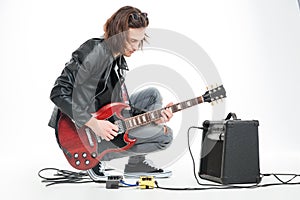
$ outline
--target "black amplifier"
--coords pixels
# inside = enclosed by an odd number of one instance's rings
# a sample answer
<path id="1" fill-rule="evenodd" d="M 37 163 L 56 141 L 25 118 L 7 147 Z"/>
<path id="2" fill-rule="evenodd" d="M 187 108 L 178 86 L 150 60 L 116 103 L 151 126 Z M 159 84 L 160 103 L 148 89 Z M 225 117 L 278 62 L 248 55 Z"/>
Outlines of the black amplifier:
<path id="1" fill-rule="evenodd" d="M 237 119 L 235 113 L 229 113 L 225 120 L 215 121 L 211 121 L 207 120 L 203 122 L 203 129 L 201 153 L 200 167 L 199 174 L 200 178 L 224 184 L 259 183 L 261 179 L 260 175 L 259 158 L 258 127 L 260 123 L 256 120 L 243 120 Z"/>

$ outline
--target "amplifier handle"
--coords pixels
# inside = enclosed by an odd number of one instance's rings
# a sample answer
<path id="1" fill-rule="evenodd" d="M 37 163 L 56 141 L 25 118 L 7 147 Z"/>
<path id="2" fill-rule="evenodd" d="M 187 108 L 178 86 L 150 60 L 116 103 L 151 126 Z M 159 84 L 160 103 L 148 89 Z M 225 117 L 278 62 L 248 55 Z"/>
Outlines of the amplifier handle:
<path id="1" fill-rule="evenodd" d="M 229 120 L 232 116 L 233 120 L 237 120 L 237 117 L 235 113 L 231 112 L 230 112 L 225 119 L 225 120 Z"/>

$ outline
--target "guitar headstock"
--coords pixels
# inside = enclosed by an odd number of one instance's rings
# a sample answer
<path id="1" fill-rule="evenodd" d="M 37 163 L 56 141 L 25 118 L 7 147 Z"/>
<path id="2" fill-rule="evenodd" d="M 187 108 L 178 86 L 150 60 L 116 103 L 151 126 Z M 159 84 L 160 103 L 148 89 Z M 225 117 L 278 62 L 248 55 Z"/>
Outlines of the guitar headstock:
<path id="1" fill-rule="evenodd" d="M 205 92 L 206 93 L 202 96 L 204 101 L 205 102 L 211 102 L 215 101 L 220 100 L 226 97 L 226 92 L 223 86 L 224 85 L 219 85 L 221 86 L 217 86 L 214 88 Z"/>

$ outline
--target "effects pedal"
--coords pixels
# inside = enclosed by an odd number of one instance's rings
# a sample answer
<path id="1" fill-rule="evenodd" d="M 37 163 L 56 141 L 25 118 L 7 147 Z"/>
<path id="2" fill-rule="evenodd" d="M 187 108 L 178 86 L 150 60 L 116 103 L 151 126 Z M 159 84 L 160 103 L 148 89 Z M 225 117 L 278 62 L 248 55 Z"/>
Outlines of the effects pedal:
<path id="1" fill-rule="evenodd" d="M 106 189 L 117 189 L 119 188 L 119 184 L 120 182 L 123 178 L 123 176 L 119 176 L 118 175 L 114 176 L 108 176 L 108 178 L 106 182 Z"/>
<path id="2" fill-rule="evenodd" d="M 141 176 L 138 182 L 136 183 L 138 184 L 140 189 L 153 189 L 155 186 L 155 180 L 153 176 Z"/>

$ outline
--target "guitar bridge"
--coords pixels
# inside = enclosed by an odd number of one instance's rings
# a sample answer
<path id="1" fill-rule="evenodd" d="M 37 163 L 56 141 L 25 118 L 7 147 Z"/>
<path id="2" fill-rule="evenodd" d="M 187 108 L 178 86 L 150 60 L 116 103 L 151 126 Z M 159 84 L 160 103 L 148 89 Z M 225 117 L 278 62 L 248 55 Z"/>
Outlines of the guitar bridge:
<path id="1" fill-rule="evenodd" d="M 85 131 L 86 134 L 88 139 L 89 144 L 91 147 L 95 147 L 93 146 L 95 145 L 92 139 L 92 135 L 89 128 L 86 128 Z"/>

